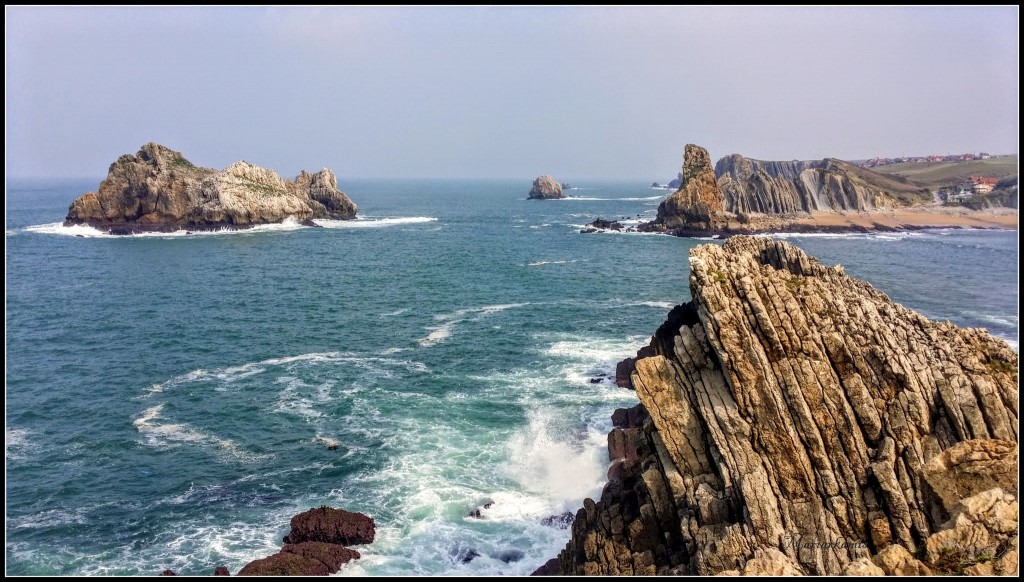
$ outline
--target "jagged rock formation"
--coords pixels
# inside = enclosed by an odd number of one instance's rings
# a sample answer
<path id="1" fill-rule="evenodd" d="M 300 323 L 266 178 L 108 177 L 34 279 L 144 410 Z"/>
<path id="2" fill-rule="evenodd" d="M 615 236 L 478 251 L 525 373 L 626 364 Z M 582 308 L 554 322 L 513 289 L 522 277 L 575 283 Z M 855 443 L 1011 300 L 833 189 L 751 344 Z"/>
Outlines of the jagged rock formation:
<path id="1" fill-rule="evenodd" d="M 721 193 L 719 189 L 707 150 L 693 144 L 687 144 L 685 150 L 681 185 L 677 191 L 669 196 L 659 205 L 656 219 L 650 225 L 652 229 L 659 230 L 688 229 L 699 230 L 716 230 L 725 226 Z"/>
<path id="2" fill-rule="evenodd" d="M 290 523 L 291 531 L 284 539 L 285 544 L 278 553 L 250 562 L 238 572 L 239 576 L 255 575 L 259 576 L 272 575 L 327 575 L 335 573 L 345 564 L 360 557 L 360 553 L 344 546 L 372 543 L 375 537 L 375 524 L 372 518 L 362 514 L 324 506 L 308 510 L 293 517 Z"/>
<path id="3" fill-rule="evenodd" d="M 557 199 L 563 197 L 562 192 L 563 188 L 561 184 L 549 175 L 544 175 L 536 178 L 533 182 L 533 184 L 528 196 L 529 199 Z"/>
<path id="4" fill-rule="evenodd" d="M 599 501 L 585 500 L 565 551 L 537 573 L 574 574 L 842 574 L 1017 573 L 1017 527 L 1018 355 L 984 331 L 934 322 L 894 302 L 868 284 L 846 276 L 841 267 L 826 267 L 794 246 L 764 238 L 733 237 L 722 246 L 701 245 L 690 252 L 692 302 L 675 307 L 636 360 L 630 380 L 642 403 L 634 409 L 616 411 L 609 440 L 610 477 Z"/>
<path id="5" fill-rule="evenodd" d="M 835 210 L 868 211 L 930 201 L 931 197 L 927 190 L 906 180 L 882 175 L 840 160 L 828 158 L 820 161 L 765 161 L 750 159 L 737 154 L 733 154 L 720 159 L 714 167 L 723 196 L 726 212 L 738 213 L 785 214 Z"/>
<path id="6" fill-rule="evenodd" d="M 147 231 L 204 230 L 220 228 L 245 228 L 258 224 L 280 222 L 290 217 L 305 221 L 319 218 L 350 219 L 356 216 L 356 205 L 338 189 L 335 174 L 326 168 L 312 174 L 303 171 L 294 181 L 285 181 L 275 172 L 240 160 L 222 171 L 195 166 L 179 153 L 156 143 L 147 143 L 134 155 L 123 155 L 111 165 L 97 192 L 84 194 L 70 205 L 64 225 L 87 224 L 119 235 Z"/>

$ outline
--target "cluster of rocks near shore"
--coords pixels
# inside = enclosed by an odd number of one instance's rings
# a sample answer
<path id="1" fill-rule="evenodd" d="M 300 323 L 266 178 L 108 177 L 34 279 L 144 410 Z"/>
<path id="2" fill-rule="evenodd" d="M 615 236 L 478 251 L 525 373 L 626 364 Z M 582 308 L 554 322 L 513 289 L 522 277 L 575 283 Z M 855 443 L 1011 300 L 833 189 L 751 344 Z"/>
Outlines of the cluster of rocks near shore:
<path id="1" fill-rule="evenodd" d="M 614 412 L 608 447 L 611 464 L 600 500 L 586 499 L 576 515 L 567 547 L 535 573 L 540 575 L 721 574 L 829 575 L 844 574 L 1017 574 L 1018 512 L 1018 354 L 981 329 L 959 329 L 951 324 L 933 322 L 896 303 L 870 285 L 847 276 L 840 266 L 827 267 L 790 244 L 763 238 L 735 237 L 720 245 L 701 245 L 690 252 L 692 302 L 675 307 L 644 349 L 616 369 L 616 383 L 635 389 L 641 404 Z"/>
<path id="2" fill-rule="evenodd" d="M 284 544 L 280 551 L 270 556 L 249 562 L 238 572 L 238 576 L 313 576 L 328 575 L 338 572 L 343 565 L 360 557 L 360 553 L 346 546 L 368 544 L 374 541 L 376 530 L 373 519 L 363 514 L 323 506 L 309 510 L 293 517 L 290 523 L 291 531 L 284 539 Z M 222 566 L 216 568 L 214 575 L 229 575 L 227 568 Z M 172 570 L 166 570 L 160 575 L 176 575 Z"/>

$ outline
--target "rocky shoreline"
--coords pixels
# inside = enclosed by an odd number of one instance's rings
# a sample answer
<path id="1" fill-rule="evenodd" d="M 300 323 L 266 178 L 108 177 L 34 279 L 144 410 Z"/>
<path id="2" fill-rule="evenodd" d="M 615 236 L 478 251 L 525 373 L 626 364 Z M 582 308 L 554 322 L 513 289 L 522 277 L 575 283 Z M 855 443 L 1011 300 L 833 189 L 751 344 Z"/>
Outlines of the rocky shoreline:
<path id="1" fill-rule="evenodd" d="M 655 233 L 691 238 L 727 238 L 731 236 L 779 233 L 849 233 L 909 231 L 930 228 L 1017 228 L 1017 212 L 1008 208 L 976 211 L 927 205 L 932 195 L 905 180 L 880 175 L 838 160 L 828 159 L 817 162 L 765 162 L 734 155 L 723 158 L 713 169 L 707 149 L 689 143 L 685 149 L 679 188 L 660 203 L 655 220 L 631 226 L 599 218 L 579 231 L 585 234 L 605 231 Z"/>
<path id="2" fill-rule="evenodd" d="M 291 218 L 303 224 L 315 226 L 314 219 L 350 220 L 355 218 L 357 209 L 354 203 L 337 188 L 336 175 L 326 168 L 314 173 L 302 172 L 293 180 L 284 180 L 276 172 L 242 161 L 237 162 L 220 171 L 196 166 L 179 153 L 154 142 L 141 147 L 135 155 L 123 155 L 110 166 L 107 176 L 96 191 L 83 194 L 70 205 L 64 226 L 87 225 L 115 235 L 127 235 L 146 232 L 202 231 L 229 229 L 246 229 L 257 225 L 279 223 Z"/>
<path id="3" fill-rule="evenodd" d="M 793 245 L 764 238 L 736 237 L 722 245 L 701 245 L 690 252 L 692 302 L 676 307 L 636 358 L 619 364 L 617 383 L 635 389 L 642 404 L 615 412 L 608 447 L 611 464 L 600 500 L 585 499 L 572 525 L 572 538 L 560 555 L 537 570 L 536 575 L 726 574 L 817 575 L 1017 574 L 1018 357 L 1007 345 L 983 331 L 933 322 L 894 302 L 868 284 L 846 276 L 841 267 L 825 267 Z"/>

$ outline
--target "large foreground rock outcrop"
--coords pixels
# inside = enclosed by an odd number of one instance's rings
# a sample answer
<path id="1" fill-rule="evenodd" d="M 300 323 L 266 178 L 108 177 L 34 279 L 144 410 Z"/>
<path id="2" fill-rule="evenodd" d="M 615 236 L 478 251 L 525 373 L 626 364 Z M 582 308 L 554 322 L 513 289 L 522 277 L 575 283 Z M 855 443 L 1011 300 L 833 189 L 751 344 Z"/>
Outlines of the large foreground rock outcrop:
<path id="1" fill-rule="evenodd" d="M 156 143 L 145 144 L 136 155 L 123 155 L 111 165 L 106 179 L 102 181 L 97 192 L 84 194 L 70 205 L 64 225 L 86 224 L 117 234 L 151 231 L 204 230 L 223 228 L 245 228 L 260 224 L 280 222 L 291 217 L 301 221 L 316 219 L 353 219 L 356 214 L 356 205 L 338 189 L 335 174 L 326 168 L 312 174 L 304 171 L 293 181 L 285 181 L 276 172 L 242 161 L 233 164 L 221 171 L 195 166 L 179 153 Z"/>
<path id="2" fill-rule="evenodd" d="M 557 199 L 563 197 L 563 188 L 561 184 L 550 175 L 544 175 L 538 177 L 534 180 L 528 196 L 529 199 Z"/>
<path id="3" fill-rule="evenodd" d="M 894 302 L 868 284 L 845 275 L 841 267 L 827 267 L 792 245 L 763 238 L 733 237 L 722 246 L 701 245 L 690 252 L 692 302 L 675 307 L 636 360 L 630 379 L 642 403 L 634 410 L 617 412 L 609 439 L 610 477 L 599 501 L 586 499 L 573 524 L 571 541 L 544 574 L 854 574 L 1017 573 L 1017 521 L 1018 355 L 986 332 L 932 321 Z"/>

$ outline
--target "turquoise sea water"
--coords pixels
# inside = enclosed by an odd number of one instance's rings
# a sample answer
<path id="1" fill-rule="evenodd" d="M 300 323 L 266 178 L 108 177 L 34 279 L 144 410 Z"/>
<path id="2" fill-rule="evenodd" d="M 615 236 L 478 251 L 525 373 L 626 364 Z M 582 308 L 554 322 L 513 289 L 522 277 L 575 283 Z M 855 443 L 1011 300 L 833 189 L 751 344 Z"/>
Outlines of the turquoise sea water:
<path id="1" fill-rule="evenodd" d="M 220 564 L 234 572 L 249 561 L 277 551 L 293 514 L 324 503 L 374 516 L 379 538 L 341 574 L 528 573 L 559 551 L 570 532 L 541 520 L 576 508 L 603 485 L 610 412 L 635 403 L 635 395 L 596 378 L 644 344 L 673 305 L 689 300 L 687 250 L 702 241 L 638 234 L 579 235 L 579 226 L 595 218 L 651 217 L 663 192 L 630 183 L 587 183 L 567 201 L 526 201 L 529 182 L 416 181 L 354 182 L 340 184 L 359 206 L 361 220 L 316 229 L 283 224 L 251 231 L 180 236 L 106 237 L 88 229 L 58 227 L 72 198 L 97 185 L 96 181 L 8 184 L 6 231 L 6 557 L 8 574 L 153 574 L 169 567 L 182 574 L 209 574 Z M 1017 232 L 944 230 L 896 234 L 786 237 L 829 264 L 838 264 L 931 318 L 987 328 L 1015 345 L 1018 339 Z M 466 514 L 487 501 L 495 502 L 478 520 Z"/>

